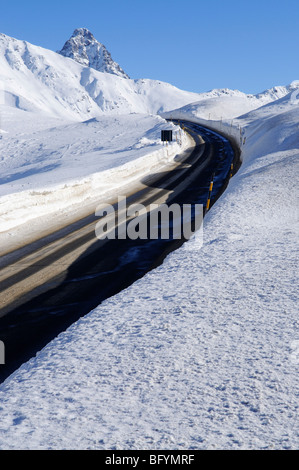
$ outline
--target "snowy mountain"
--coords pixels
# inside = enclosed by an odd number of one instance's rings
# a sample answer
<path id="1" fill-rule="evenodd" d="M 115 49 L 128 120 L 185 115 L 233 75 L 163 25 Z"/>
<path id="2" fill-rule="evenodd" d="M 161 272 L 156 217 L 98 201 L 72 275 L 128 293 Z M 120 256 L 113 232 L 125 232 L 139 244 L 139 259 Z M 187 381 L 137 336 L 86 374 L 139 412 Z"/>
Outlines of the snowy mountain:
<path id="1" fill-rule="evenodd" d="M 48 114 L 57 117 L 74 120 L 84 120 L 104 113 L 117 114 L 139 113 L 154 114 L 165 111 L 196 101 L 200 98 L 199 94 L 183 91 L 169 84 L 154 80 L 132 80 L 110 73 L 100 72 L 92 68 L 85 66 L 58 53 L 0 34 L 0 80 L 2 91 L 2 98 L 0 103 L 22 110 Z"/>
<path id="2" fill-rule="evenodd" d="M 144 79 L 131 80 L 127 76 L 111 58 L 102 45 L 96 41 L 88 30 L 78 28 L 59 54 L 55 52 L 0 34 L 0 81 L 1 85 L 0 104 L 26 111 L 36 112 L 69 120 L 85 120 L 102 114 L 126 114 L 130 113 L 159 114 L 188 105 L 195 106 L 197 113 L 202 117 L 208 119 L 234 118 L 284 96 L 290 92 L 290 86 L 273 88 L 257 95 L 246 94 L 236 90 L 223 89 L 200 93 L 194 93 L 181 90 L 170 84 L 156 80 Z M 98 71 L 94 67 L 102 67 L 104 71 Z"/>
<path id="3" fill-rule="evenodd" d="M 59 53 L 64 56 L 72 59 L 84 66 L 93 68 L 98 71 L 113 74 L 125 78 L 130 78 L 117 63 L 112 59 L 111 55 L 104 45 L 97 41 L 89 30 L 85 28 L 80 28 L 75 30 L 71 37 L 64 45 Z"/>

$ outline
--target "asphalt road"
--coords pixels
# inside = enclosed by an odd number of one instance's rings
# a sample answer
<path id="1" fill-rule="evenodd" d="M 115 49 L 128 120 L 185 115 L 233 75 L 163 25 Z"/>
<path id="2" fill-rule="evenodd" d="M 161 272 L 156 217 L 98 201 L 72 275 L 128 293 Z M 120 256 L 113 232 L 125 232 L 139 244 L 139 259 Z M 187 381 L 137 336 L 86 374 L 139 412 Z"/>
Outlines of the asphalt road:
<path id="1" fill-rule="evenodd" d="M 176 239 L 170 235 L 169 239 L 127 239 L 99 240 L 95 234 L 96 225 L 99 221 L 99 217 L 92 213 L 70 225 L 0 258 L 0 338 L 5 344 L 5 365 L 0 365 L 0 381 L 2 381 L 24 362 L 34 355 L 52 339 L 76 320 L 89 312 L 107 298 L 127 287 L 146 273 L 160 264 L 168 253 L 179 247 L 184 242 L 184 238 Z M 213 190 L 211 200 L 211 206 L 224 190 L 228 182 L 232 163 L 237 157 L 229 142 L 220 135 L 193 123 L 180 122 L 194 139 L 194 144 L 189 151 L 177 156 L 173 165 L 165 171 L 150 175 L 142 181 L 136 191 L 127 195 L 127 205 L 142 203 L 148 210 L 150 204 L 202 204 L 206 206 L 210 183 L 213 178 Z M 123 229 L 132 219 L 117 211 L 117 195 L 114 201 L 108 201 L 114 205 L 118 219 L 123 220 Z"/>

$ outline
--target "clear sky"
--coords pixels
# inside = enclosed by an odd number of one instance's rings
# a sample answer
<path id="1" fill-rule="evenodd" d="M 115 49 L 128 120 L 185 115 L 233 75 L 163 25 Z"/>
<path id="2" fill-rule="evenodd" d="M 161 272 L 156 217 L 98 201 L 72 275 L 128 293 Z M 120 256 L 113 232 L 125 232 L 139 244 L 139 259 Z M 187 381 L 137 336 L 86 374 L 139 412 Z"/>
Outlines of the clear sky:
<path id="1" fill-rule="evenodd" d="M 107 47 L 112 56 L 132 78 L 151 78 L 168 82 L 182 89 L 198 92 L 208 91 L 214 88 L 225 88 L 238 89 L 247 93 L 256 93 L 276 85 L 286 85 L 299 78 L 299 0 L 293 0 L 145 0 L 0 0 L 0 32 L 55 51 L 61 49 L 64 43 L 77 27 L 86 27 Z"/>

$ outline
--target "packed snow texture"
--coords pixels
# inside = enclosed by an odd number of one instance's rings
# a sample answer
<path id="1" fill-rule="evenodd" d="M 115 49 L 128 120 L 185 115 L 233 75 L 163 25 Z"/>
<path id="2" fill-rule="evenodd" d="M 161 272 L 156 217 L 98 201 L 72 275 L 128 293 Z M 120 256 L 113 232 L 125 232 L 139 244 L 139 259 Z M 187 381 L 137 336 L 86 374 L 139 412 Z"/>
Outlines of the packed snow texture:
<path id="1" fill-rule="evenodd" d="M 119 294 L 109 299 L 65 331 L 0 385 L 0 449 L 298 449 L 298 369 L 299 365 L 298 276 L 298 208 L 299 102 L 296 88 L 283 87 L 278 100 L 269 99 L 264 106 L 236 119 L 234 126 L 244 128 L 246 143 L 242 150 L 243 164 L 225 192 L 204 219 L 204 243 L 201 249 L 196 237 L 168 256 L 162 265 Z M 57 140 L 57 157 L 68 165 L 67 146 L 54 115 L 88 121 L 86 103 L 78 104 L 80 75 L 93 75 L 93 90 L 101 83 L 107 83 L 119 98 L 125 82 L 129 88 L 139 83 L 86 69 L 71 60 L 22 42 L 11 41 L 6 56 L 10 77 L 4 88 L 11 109 L 29 117 L 24 122 L 25 140 L 5 129 L 10 139 L 18 139 L 18 145 L 10 147 L 32 170 L 45 162 L 27 160 L 26 143 L 38 153 L 38 144 L 48 140 L 51 125 Z M 94 133 L 108 122 L 106 117 L 85 123 L 58 123 L 71 135 L 80 128 L 80 139 L 90 140 L 89 153 L 94 149 Z M 209 119 L 209 107 L 203 109 L 200 102 L 184 110 L 183 115 L 192 119 Z M 144 90 L 154 85 L 157 94 L 146 98 L 152 111 L 161 103 L 164 89 L 175 90 L 146 81 Z M 50 126 L 46 124 L 47 118 L 43 114 L 34 130 L 29 115 L 20 109 L 39 107 L 49 115 Z M 144 145 L 144 138 L 155 141 L 149 127 L 159 125 L 158 118 L 145 118 L 148 134 L 130 143 Z M 60 73 L 63 69 L 66 81 L 74 77 L 72 93 L 64 95 Z M 8 167 L 17 192 L 21 188 L 15 178 L 18 168 L 7 162 Z M 231 119 L 229 102 L 234 103 L 235 92 L 230 92 L 224 119 Z M 51 61 L 53 77 L 46 86 L 44 74 Z M 86 102 L 95 111 L 95 101 L 87 94 Z M 127 130 L 119 115 L 114 125 Z M 231 123 L 220 121 L 213 125 L 230 127 Z M 69 142 L 80 152 L 80 142 Z M 61 156 L 58 150 L 60 144 L 66 153 Z M 221 107 L 223 92 L 218 92 Z M 58 177 L 60 168 L 52 168 Z M 51 143 L 51 151 L 55 151 L 55 144 Z M 245 96 L 243 104 L 251 100 Z"/>

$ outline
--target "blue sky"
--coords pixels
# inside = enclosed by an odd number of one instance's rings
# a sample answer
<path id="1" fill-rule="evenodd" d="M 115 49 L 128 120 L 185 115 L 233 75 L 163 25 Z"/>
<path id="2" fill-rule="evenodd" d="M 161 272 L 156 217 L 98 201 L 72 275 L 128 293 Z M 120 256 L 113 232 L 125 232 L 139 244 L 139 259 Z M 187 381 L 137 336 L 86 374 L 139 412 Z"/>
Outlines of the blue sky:
<path id="1" fill-rule="evenodd" d="M 181 0 L 85 0 L 53 0 L 49 1 L 21 0 L 1 1 L 0 32 L 52 50 L 61 49 L 64 43 L 71 35 L 75 28 L 86 27 L 107 47 L 113 57 L 132 78 L 152 78 L 168 82 L 182 89 L 190 91 L 201 92 L 216 88 L 226 88 L 237 89 L 249 93 L 256 93 L 275 85 L 286 85 L 299 78 L 298 55 L 299 33 L 299 0 L 238 0 Z"/>

